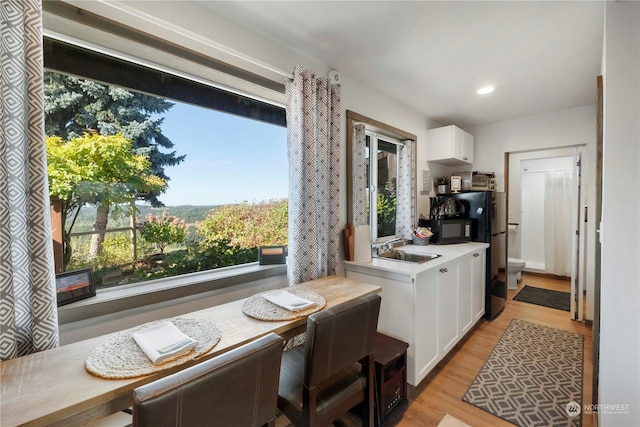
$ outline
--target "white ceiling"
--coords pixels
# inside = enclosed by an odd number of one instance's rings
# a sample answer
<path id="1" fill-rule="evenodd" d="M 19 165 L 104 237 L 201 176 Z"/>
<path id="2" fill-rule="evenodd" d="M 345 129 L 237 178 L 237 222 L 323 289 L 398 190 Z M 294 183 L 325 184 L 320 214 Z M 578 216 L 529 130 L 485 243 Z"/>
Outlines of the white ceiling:
<path id="1" fill-rule="evenodd" d="M 600 74 L 602 51 L 604 8 L 602 1 L 535 1 L 531 2 L 509 1 L 407 1 L 234 1 L 228 2 L 200 0 L 202 5 L 289 48 L 324 61 L 337 71 L 406 105 L 443 125 L 456 124 L 461 127 L 494 122 L 581 106 L 595 104 L 596 75 Z M 495 84 L 496 92 L 482 97 L 475 93 L 479 86 Z"/>

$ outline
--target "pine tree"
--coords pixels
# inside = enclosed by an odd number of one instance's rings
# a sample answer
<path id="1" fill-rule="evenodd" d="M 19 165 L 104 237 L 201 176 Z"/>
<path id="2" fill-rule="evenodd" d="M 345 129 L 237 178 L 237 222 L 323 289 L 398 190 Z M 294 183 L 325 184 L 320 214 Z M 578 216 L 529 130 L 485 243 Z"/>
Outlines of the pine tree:
<path id="1" fill-rule="evenodd" d="M 104 135 L 114 135 L 119 134 L 131 141 L 134 153 L 147 155 L 151 163 L 151 173 L 167 181 L 170 179 L 164 172 L 165 167 L 176 165 L 183 161 L 185 156 L 177 156 L 175 151 L 164 152 L 161 150 L 173 148 L 173 143 L 162 133 L 161 126 L 164 118 L 157 116 L 168 111 L 174 104 L 165 99 L 132 91 L 119 87 L 106 85 L 98 82 L 47 71 L 44 76 L 45 92 L 45 131 L 47 136 L 57 136 L 67 141 L 87 133 L 96 133 Z M 105 202 L 98 202 L 94 231 L 100 232 L 92 237 L 91 254 L 95 256 L 100 253 L 111 206 Z M 141 196 L 155 206 L 162 206 L 159 192 L 151 192 Z"/>

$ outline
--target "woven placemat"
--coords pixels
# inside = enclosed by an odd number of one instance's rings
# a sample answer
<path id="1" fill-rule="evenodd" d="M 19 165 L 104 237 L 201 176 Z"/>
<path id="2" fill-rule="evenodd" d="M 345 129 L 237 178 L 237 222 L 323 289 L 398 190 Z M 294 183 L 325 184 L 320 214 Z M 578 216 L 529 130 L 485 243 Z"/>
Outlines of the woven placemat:
<path id="1" fill-rule="evenodd" d="M 259 320 L 274 321 L 280 321 L 293 320 L 301 317 L 305 317 L 320 310 L 326 305 L 325 298 L 315 292 L 298 287 L 286 287 L 286 291 L 300 297 L 314 302 L 314 305 L 306 309 L 294 312 L 279 306 L 264 298 L 261 293 L 248 298 L 244 303 L 242 309 L 243 313 L 251 317 Z"/>
<path id="2" fill-rule="evenodd" d="M 93 350 L 86 360 L 85 366 L 88 372 L 101 378 L 114 379 L 120 379 L 136 377 L 162 371 L 185 363 L 207 352 L 219 342 L 221 335 L 219 328 L 212 322 L 202 319 L 189 319 L 176 317 L 154 321 L 116 333 Z M 132 333 L 164 321 L 170 321 L 185 334 L 197 341 L 196 349 L 176 358 L 159 364 L 152 363 L 131 336 Z"/>

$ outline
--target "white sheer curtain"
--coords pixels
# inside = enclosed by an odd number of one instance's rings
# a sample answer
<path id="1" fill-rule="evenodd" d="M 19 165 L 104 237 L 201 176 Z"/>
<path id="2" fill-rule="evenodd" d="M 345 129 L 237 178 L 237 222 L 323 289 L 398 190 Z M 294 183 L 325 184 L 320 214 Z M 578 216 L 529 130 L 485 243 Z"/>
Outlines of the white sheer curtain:
<path id="1" fill-rule="evenodd" d="M 5 360 L 58 346 L 59 341 L 54 269 L 51 234 L 51 225 L 44 130 L 44 110 L 42 48 L 42 8 L 40 0 L 0 0 L 0 235 L 0 359 Z"/>
<path id="2" fill-rule="evenodd" d="M 340 84 L 330 84 L 329 78 L 317 76 L 311 71 L 296 67 L 293 72 L 293 77 L 286 85 L 286 105 L 289 163 L 289 226 L 288 241 L 289 249 L 288 272 L 291 285 L 330 275 L 336 274 L 340 255 L 339 201 L 340 109 Z"/>
<path id="3" fill-rule="evenodd" d="M 544 229 L 545 253 L 545 269 L 547 273 L 565 276 L 571 276 L 571 253 L 573 232 L 572 227 L 572 204 L 574 196 L 572 170 L 564 171 L 550 171 L 545 173 Z"/>

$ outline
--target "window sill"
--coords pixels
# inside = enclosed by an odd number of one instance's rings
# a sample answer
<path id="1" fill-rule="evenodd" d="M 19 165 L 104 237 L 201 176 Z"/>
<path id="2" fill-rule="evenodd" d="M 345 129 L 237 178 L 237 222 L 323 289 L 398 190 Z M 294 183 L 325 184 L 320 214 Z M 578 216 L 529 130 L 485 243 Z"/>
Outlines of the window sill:
<path id="1" fill-rule="evenodd" d="M 260 265 L 256 262 L 247 264 L 194 273 L 103 289 L 99 289 L 96 296 L 88 299 L 75 302 L 58 308 L 58 321 L 59 325 L 80 321 L 117 312 L 174 300 L 203 293 L 222 289 L 249 282 L 276 276 L 286 276 L 286 265 Z"/>

